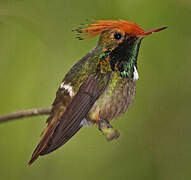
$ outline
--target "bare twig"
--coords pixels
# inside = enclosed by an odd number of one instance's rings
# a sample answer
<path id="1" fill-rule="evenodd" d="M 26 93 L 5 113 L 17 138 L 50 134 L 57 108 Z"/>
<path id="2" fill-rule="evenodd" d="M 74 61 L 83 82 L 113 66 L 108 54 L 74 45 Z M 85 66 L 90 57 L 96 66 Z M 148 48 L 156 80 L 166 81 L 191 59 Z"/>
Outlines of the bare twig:
<path id="1" fill-rule="evenodd" d="M 18 119 L 26 117 L 28 117 L 42 115 L 46 115 L 50 114 L 51 108 L 37 108 L 33 109 L 25 110 L 21 111 L 17 111 L 3 116 L 0 116 L 0 123 L 10 121 L 8 120 Z"/>

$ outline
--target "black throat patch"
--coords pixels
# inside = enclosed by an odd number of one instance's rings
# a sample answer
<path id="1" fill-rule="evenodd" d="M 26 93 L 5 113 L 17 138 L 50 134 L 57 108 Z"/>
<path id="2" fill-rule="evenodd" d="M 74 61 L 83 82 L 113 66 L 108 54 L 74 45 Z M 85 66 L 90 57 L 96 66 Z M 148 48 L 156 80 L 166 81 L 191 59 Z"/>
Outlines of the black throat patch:
<path id="1" fill-rule="evenodd" d="M 110 62 L 111 68 L 113 71 L 119 71 L 122 77 L 129 77 L 129 78 L 133 77 L 133 74 L 134 70 L 133 66 L 137 67 L 137 58 L 140 45 L 141 41 L 137 41 L 137 37 L 133 36 L 129 36 L 127 40 L 124 41 L 117 47 L 109 54 L 110 58 Z"/>

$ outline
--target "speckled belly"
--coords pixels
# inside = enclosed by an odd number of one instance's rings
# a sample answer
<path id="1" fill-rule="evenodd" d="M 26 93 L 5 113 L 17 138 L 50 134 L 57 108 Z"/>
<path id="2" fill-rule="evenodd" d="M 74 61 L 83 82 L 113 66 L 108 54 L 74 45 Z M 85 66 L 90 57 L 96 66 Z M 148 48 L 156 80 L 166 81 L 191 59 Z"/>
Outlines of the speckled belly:
<path id="1" fill-rule="evenodd" d="M 96 102 L 92 108 L 89 113 L 89 116 L 91 120 L 96 121 L 100 120 L 100 119 L 109 121 L 116 118 L 121 114 L 125 112 L 132 103 L 134 99 L 135 93 L 135 87 L 136 83 L 135 80 L 131 79 L 123 78 L 118 75 L 118 73 L 112 73 L 107 89 L 104 92 Z"/>

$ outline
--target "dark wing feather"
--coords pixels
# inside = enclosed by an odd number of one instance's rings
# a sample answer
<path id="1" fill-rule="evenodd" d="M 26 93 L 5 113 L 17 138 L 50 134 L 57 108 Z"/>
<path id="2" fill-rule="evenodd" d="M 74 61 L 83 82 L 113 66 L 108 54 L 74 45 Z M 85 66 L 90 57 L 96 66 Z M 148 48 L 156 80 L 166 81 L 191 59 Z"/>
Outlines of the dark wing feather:
<path id="1" fill-rule="evenodd" d="M 81 127 L 81 122 L 85 117 L 93 105 L 100 95 L 101 93 L 98 87 L 97 82 L 92 76 L 89 76 L 83 84 L 82 84 L 77 93 L 73 98 L 71 102 L 62 116 L 59 122 L 56 126 L 56 128 L 54 124 L 53 126 L 48 133 L 44 135 L 47 137 L 43 137 L 41 141 L 35 150 L 29 163 L 29 165 L 33 163 L 39 155 L 43 155 L 51 152 L 58 148 L 67 142 Z"/>

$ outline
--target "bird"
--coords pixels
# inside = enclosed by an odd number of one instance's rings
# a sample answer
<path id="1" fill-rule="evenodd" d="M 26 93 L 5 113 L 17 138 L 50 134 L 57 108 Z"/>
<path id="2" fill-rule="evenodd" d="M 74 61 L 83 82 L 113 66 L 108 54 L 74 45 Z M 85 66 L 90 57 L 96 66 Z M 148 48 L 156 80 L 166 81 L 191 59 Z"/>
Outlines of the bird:
<path id="1" fill-rule="evenodd" d="M 147 31 L 143 30 L 138 24 L 124 20 L 93 20 L 84 27 L 81 27 L 75 30 L 80 34 L 79 39 L 87 39 L 99 35 L 98 41 L 97 45 L 76 63 L 65 76 L 58 89 L 56 95 L 56 97 L 52 105 L 51 112 L 46 122 L 47 124 L 40 141 L 33 153 L 28 165 L 29 166 L 39 157 L 51 153 L 63 145 L 69 140 L 84 126 L 95 125 L 103 134 L 108 141 L 119 138 L 120 134 L 110 123 L 113 120 L 119 117 L 123 112 L 124 114 L 133 102 L 135 95 L 136 82 L 139 78 L 138 71 L 137 62 L 140 45 L 144 37 L 153 33 L 166 29 L 167 26 L 162 27 Z"/>

